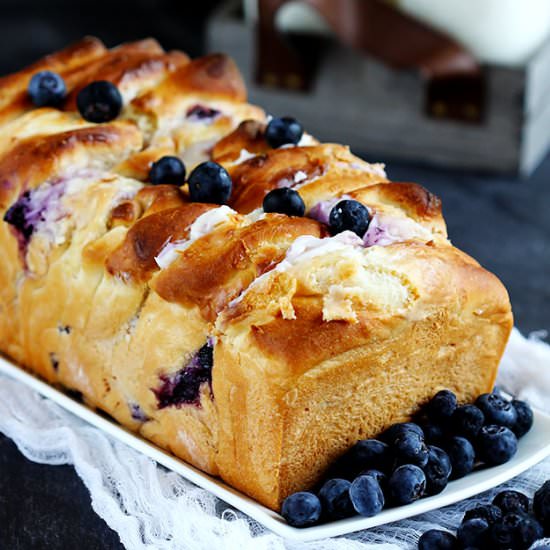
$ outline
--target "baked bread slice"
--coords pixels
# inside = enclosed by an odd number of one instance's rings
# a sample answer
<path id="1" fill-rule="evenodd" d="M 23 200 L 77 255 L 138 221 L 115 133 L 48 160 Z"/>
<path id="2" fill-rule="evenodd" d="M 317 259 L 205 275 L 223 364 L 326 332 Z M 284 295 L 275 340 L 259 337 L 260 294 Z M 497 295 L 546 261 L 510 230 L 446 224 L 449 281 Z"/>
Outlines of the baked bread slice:
<path id="1" fill-rule="evenodd" d="M 358 439 L 373 436 L 392 423 L 409 418 L 437 389 L 450 388 L 465 402 L 490 389 L 513 322 L 507 292 L 497 278 L 449 242 L 439 200 L 417 184 L 389 182 L 382 166 L 366 163 L 338 144 L 321 144 L 306 133 L 297 145 L 271 148 L 264 137 L 268 119 L 261 109 L 246 103 L 246 90 L 233 61 L 220 54 L 193 60 L 178 52 L 165 52 L 150 39 L 108 50 L 97 39 L 86 40 L 0 81 L 0 243 L 4 255 L 0 267 L 0 350 L 50 382 L 81 393 L 85 402 L 204 471 L 214 474 L 275 510 L 289 493 L 315 485 L 329 465 Z M 150 164 L 165 155 L 179 155 L 189 171 L 206 159 L 222 164 L 232 177 L 233 191 L 227 206 L 192 202 L 186 186 L 148 184 Z M 106 79 L 117 85 L 125 105 L 118 119 L 98 125 L 85 121 L 76 110 L 76 96 L 86 83 Z M 25 91 L 31 75 L 44 68 L 56 71 L 65 79 L 68 95 L 60 108 L 34 108 Z M 343 198 L 358 201 L 369 208 L 371 223 L 363 239 L 348 231 L 330 236 L 327 225 L 330 209 Z M 263 199 L 270 190 L 285 186 L 298 190 L 306 206 L 305 218 L 262 212 Z"/>

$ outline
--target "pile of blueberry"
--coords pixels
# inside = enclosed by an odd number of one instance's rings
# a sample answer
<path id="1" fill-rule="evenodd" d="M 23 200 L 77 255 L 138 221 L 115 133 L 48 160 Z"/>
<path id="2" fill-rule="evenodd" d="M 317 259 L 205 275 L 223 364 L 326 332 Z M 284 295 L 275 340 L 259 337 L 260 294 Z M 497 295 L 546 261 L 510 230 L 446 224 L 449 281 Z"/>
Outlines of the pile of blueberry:
<path id="1" fill-rule="evenodd" d="M 477 466 L 490 466 L 502 464 L 511 459 L 517 451 L 518 439 L 529 431 L 533 422 L 533 412 L 525 402 L 516 400 L 509 401 L 496 392 L 480 395 L 474 404 L 458 405 L 456 396 L 451 391 L 443 390 L 435 395 L 411 422 L 394 424 L 375 439 L 360 440 L 329 470 L 327 481 L 314 492 L 298 492 L 287 497 L 283 503 L 281 513 L 289 524 L 298 527 L 310 526 L 320 522 L 337 520 L 358 514 L 368 517 L 378 514 L 384 507 L 409 504 L 421 497 L 435 495 L 444 490 L 450 480 L 461 478 L 469 473 Z"/>
<path id="2" fill-rule="evenodd" d="M 537 541 L 550 534 L 550 481 L 546 481 L 542 487 L 536 492 L 531 507 L 529 499 L 525 494 L 512 490 L 506 490 L 496 495 L 491 504 L 480 505 L 467 511 L 457 531 L 456 536 L 449 532 L 438 530 L 431 530 L 424 533 L 421 537 L 418 544 L 419 550 L 455 550 L 459 549 L 482 550 L 488 548 L 495 550 L 528 550 Z M 544 550 L 550 550 L 550 544 L 541 543 L 533 548 Z"/>

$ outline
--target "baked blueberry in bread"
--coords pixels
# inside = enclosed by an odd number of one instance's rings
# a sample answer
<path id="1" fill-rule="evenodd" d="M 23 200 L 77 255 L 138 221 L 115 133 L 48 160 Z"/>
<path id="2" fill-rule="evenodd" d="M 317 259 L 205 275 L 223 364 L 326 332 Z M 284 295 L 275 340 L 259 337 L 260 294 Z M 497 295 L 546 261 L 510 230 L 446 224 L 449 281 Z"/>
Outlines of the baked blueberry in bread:
<path id="1" fill-rule="evenodd" d="M 192 60 L 180 52 L 166 52 L 151 39 L 108 49 L 90 37 L 0 81 L 0 247 L 0 349 L 6 355 L 52 383 L 80 392 L 90 406 L 103 409 L 124 425 L 204 471 L 214 474 L 275 510 L 288 495 L 316 484 L 330 464 L 359 439 L 375 435 L 394 422 L 407 420 L 425 401 L 443 387 L 454 391 L 462 403 L 492 389 L 498 364 L 513 323 L 508 296 L 499 280 L 449 243 L 439 200 L 416 183 L 389 182 L 382 166 L 365 163 L 342 145 L 318 143 L 292 118 L 269 119 L 261 109 L 247 103 L 243 81 L 231 59 L 219 54 Z M 45 88 L 57 90 L 44 107 L 30 83 L 33 76 L 46 70 L 56 75 Z"/>

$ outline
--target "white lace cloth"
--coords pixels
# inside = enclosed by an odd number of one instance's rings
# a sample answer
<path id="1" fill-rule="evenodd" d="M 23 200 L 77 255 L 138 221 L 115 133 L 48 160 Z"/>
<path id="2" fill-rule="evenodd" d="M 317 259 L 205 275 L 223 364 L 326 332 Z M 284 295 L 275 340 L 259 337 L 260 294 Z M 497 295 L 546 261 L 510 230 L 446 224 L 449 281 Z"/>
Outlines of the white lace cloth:
<path id="1" fill-rule="evenodd" d="M 124 546 L 131 550 L 210 550 L 220 548 L 227 550 L 279 550 L 288 549 L 335 550 L 416 548 L 416 543 L 421 533 L 430 528 L 441 527 L 455 530 L 464 511 L 480 501 L 487 502 L 494 491 L 445 508 L 406 520 L 339 538 L 307 543 L 286 541 L 266 530 L 240 513 L 233 510 L 206 491 L 195 486 L 135 451 L 116 441 L 19 383 L 0 375 L 0 431 L 13 440 L 24 455 L 34 461 L 51 465 L 72 464 L 90 492 L 93 509 L 118 533 Z M 514 329 L 504 358 L 498 380 L 499 385 L 520 398 L 528 399 L 531 404 L 550 412 L 550 346 L 534 338 L 526 339 Z M 530 495 L 550 476 L 550 458 L 508 483 Z"/>

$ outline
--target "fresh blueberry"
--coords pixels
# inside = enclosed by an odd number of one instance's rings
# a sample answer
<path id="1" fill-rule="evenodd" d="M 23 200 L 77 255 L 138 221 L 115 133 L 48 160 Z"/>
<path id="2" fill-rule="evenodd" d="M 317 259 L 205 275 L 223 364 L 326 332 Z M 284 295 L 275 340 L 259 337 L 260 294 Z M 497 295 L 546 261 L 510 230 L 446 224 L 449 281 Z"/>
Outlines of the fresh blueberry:
<path id="1" fill-rule="evenodd" d="M 354 515 L 354 508 L 350 499 L 349 491 L 351 483 L 347 480 L 341 479 L 330 479 L 324 483 L 319 492 L 319 498 L 322 505 L 323 511 L 327 519 L 334 520 L 340 519 Z"/>
<path id="2" fill-rule="evenodd" d="M 28 86 L 28 94 L 33 104 L 38 107 L 49 106 L 57 106 L 62 102 L 66 94 L 66 86 L 64 80 L 59 74 L 46 70 L 34 74 L 31 79 Z"/>
<path id="3" fill-rule="evenodd" d="M 507 427 L 495 425 L 482 426 L 477 439 L 477 449 L 479 459 L 489 465 L 499 465 L 508 461 L 514 456 L 517 451 L 518 443 L 517 439 L 513 432 Z"/>
<path id="4" fill-rule="evenodd" d="M 462 437 L 454 436 L 446 440 L 444 449 L 447 453 L 451 462 L 452 468 L 451 479 L 458 479 L 463 477 L 473 470 L 475 462 L 475 451 L 470 441 Z"/>
<path id="5" fill-rule="evenodd" d="M 305 204 L 298 192 L 288 187 L 275 189 L 266 194 L 263 201 L 263 210 L 268 213 L 272 212 L 285 214 L 289 216 L 303 216 L 305 212 Z"/>
<path id="6" fill-rule="evenodd" d="M 514 513 L 504 515 L 502 519 L 496 522 L 490 527 L 488 537 L 488 544 L 496 550 L 506 550 L 510 548 L 515 548 L 518 537 L 519 526 L 521 522 L 522 515 Z"/>
<path id="7" fill-rule="evenodd" d="M 504 426 L 509 428 L 513 427 L 517 419 L 517 412 L 513 405 L 502 397 L 494 393 L 487 393 L 479 396 L 475 403 L 478 408 L 480 408 L 484 415 L 487 424 L 494 424 Z"/>
<path id="8" fill-rule="evenodd" d="M 463 521 L 470 519 L 476 518 L 480 518 L 484 519 L 491 525 L 502 519 L 503 515 L 502 510 L 498 507 L 492 504 L 486 505 L 481 505 L 466 511 Z"/>
<path id="9" fill-rule="evenodd" d="M 535 492 L 533 503 L 533 509 L 536 517 L 546 528 L 550 530 L 550 480 L 548 480 Z"/>
<path id="10" fill-rule="evenodd" d="M 454 434 L 460 436 L 467 438 L 474 441 L 485 422 L 485 418 L 483 412 L 475 405 L 468 404 L 460 406 L 456 409 L 451 418 L 451 426 Z"/>
<path id="11" fill-rule="evenodd" d="M 168 184 L 182 186 L 185 182 L 186 171 L 184 163 L 177 156 L 164 156 L 152 164 L 149 173 L 149 181 L 153 184 Z"/>
<path id="12" fill-rule="evenodd" d="M 361 470 L 370 469 L 375 469 L 387 472 L 392 463 L 391 450 L 389 446 L 384 442 L 373 439 L 365 439 L 357 442 L 341 459 L 339 465 L 341 471 L 345 473 L 345 477 L 351 479 L 355 478 Z"/>
<path id="13" fill-rule="evenodd" d="M 489 529 L 489 524 L 484 518 L 473 518 L 465 521 L 460 525 L 457 531 L 457 538 L 461 548 L 473 547 L 476 548 L 484 548 Z"/>
<path id="14" fill-rule="evenodd" d="M 514 490 L 504 490 L 497 494 L 493 500 L 492 504 L 500 509 L 504 514 L 512 512 L 523 513 L 527 513 L 529 509 L 529 498 L 524 494 Z"/>
<path id="15" fill-rule="evenodd" d="M 283 502 L 281 510 L 281 514 L 289 524 L 295 527 L 303 527 L 315 524 L 320 518 L 322 509 L 320 500 L 315 494 L 308 492 L 297 492 L 287 497 Z"/>
<path id="16" fill-rule="evenodd" d="M 371 218 L 369 211 L 364 205 L 357 201 L 345 199 L 339 202 L 331 209 L 329 216 L 329 226 L 332 234 L 337 234 L 342 232 L 348 230 L 353 232 L 362 238 L 366 232 L 369 226 Z"/>
<path id="17" fill-rule="evenodd" d="M 404 423 L 398 423 L 394 424 L 387 429 L 380 435 L 380 439 L 385 442 L 389 444 L 393 444 L 400 435 L 405 432 L 413 432 L 417 434 L 421 437 L 425 437 L 422 428 L 418 424 L 411 422 L 406 422 Z"/>
<path id="18" fill-rule="evenodd" d="M 303 134 L 303 129 L 300 123 L 295 119 L 291 117 L 282 117 L 278 118 L 272 118 L 266 127 L 265 136 L 266 140 L 271 147 L 277 148 L 283 145 L 291 144 L 295 145 L 299 143 Z"/>
<path id="19" fill-rule="evenodd" d="M 440 424 L 432 421 L 425 417 L 418 420 L 420 426 L 424 434 L 425 440 L 428 443 L 434 445 L 439 445 L 444 439 L 446 431 L 446 428 Z"/>
<path id="20" fill-rule="evenodd" d="M 529 549 L 533 543 L 544 537 L 544 530 L 542 525 L 532 516 L 525 514 L 519 528 L 518 536 L 519 548 Z"/>
<path id="21" fill-rule="evenodd" d="M 433 529 L 425 532 L 420 538 L 418 544 L 418 550 L 453 550 L 457 549 L 457 540 L 454 535 L 446 531 L 437 530 Z"/>
<path id="22" fill-rule="evenodd" d="M 424 495 L 426 487 L 426 478 L 424 473 L 418 466 L 407 464 L 398 467 L 393 473 L 388 481 L 388 492 L 391 502 L 396 505 L 401 505 L 408 504 L 420 498 Z"/>
<path id="23" fill-rule="evenodd" d="M 120 114 L 123 104 L 123 99 L 118 89 L 113 83 L 106 81 L 95 81 L 84 87 L 77 95 L 77 107 L 82 117 L 89 122 L 102 123 L 110 121 L 114 119 Z"/>
<path id="24" fill-rule="evenodd" d="M 531 408 L 526 402 L 518 400 L 513 400 L 512 405 L 515 409 L 517 414 L 517 418 L 515 423 L 511 429 L 519 439 L 531 429 L 534 420 L 533 413 Z"/>
<path id="25" fill-rule="evenodd" d="M 430 400 L 426 407 L 426 413 L 434 422 L 440 422 L 450 418 L 456 409 L 457 405 L 457 399 L 455 394 L 448 390 L 441 390 Z"/>
<path id="26" fill-rule="evenodd" d="M 543 530 L 536 520 L 523 513 L 511 512 L 504 515 L 502 519 L 494 524 L 490 527 L 488 544 L 491 549 L 501 550 L 513 549 L 526 550 L 531 546 L 534 541 L 543 536 Z"/>
<path id="27" fill-rule="evenodd" d="M 388 476 L 383 472 L 379 470 L 375 469 L 367 469 L 360 473 L 361 476 L 366 475 L 373 477 L 377 480 L 381 488 L 384 490 L 387 485 L 388 480 Z"/>
<path id="28" fill-rule="evenodd" d="M 395 458 L 398 464 L 413 464 L 423 468 L 428 463 L 428 449 L 424 441 L 424 438 L 415 433 L 409 432 L 404 432 L 394 440 L 393 449 Z"/>
<path id="29" fill-rule="evenodd" d="M 350 486 L 349 493 L 354 508 L 361 516 L 370 517 L 376 515 L 383 509 L 385 503 L 383 493 L 379 483 L 375 477 L 367 475 L 363 475 L 356 478 Z"/>
<path id="30" fill-rule="evenodd" d="M 220 165 L 211 161 L 206 161 L 195 168 L 191 173 L 188 179 L 190 198 L 195 202 L 199 202 L 219 204 L 225 204 L 229 199 L 232 189 L 232 182 L 229 173 Z"/>
<path id="31" fill-rule="evenodd" d="M 446 452 L 439 448 L 434 446 L 428 446 L 428 462 L 423 468 L 426 478 L 426 495 L 434 495 L 440 493 L 447 485 L 452 469 L 451 462 Z"/>

